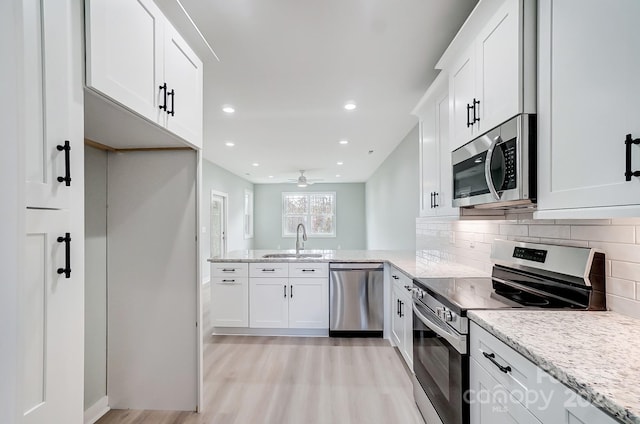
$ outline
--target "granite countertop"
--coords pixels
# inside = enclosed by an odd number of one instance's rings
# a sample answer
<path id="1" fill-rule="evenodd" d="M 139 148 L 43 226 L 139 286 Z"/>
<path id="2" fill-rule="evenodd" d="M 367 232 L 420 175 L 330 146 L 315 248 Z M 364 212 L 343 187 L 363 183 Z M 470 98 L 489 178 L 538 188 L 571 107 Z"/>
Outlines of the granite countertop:
<path id="1" fill-rule="evenodd" d="M 640 321 L 613 312 L 528 310 L 510 310 L 506 311 L 469 311 L 468 315 L 473 321 L 591 402 L 625 423 L 640 424 Z"/>
<path id="2" fill-rule="evenodd" d="M 224 257 L 208 259 L 209 262 L 308 262 L 346 262 L 350 263 L 365 262 L 386 262 L 393 265 L 410 278 L 457 278 L 488 277 L 491 273 L 462 264 L 443 259 L 436 255 L 432 255 L 427 251 L 361 250 L 306 250 L 302 253 L 313 254 L 322 254 L 321 258 L 263 258 L 265 254 L 282 253 L 295 253 L 295 250 L 238 250 L 227 253 Z"/>

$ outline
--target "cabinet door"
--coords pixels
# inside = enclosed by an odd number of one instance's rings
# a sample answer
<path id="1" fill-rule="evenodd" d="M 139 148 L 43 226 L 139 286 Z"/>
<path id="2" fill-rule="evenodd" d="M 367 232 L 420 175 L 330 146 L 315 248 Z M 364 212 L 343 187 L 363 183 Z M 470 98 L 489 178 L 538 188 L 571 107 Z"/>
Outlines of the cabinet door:
<path id="1" fill-rule="evenodd" d="M 77 422 L 82 419 L 83 368 L 77 366 L 83 352 L 83 322 L 77 318 L 82 316 L 83 294 L 81 270 L 69 259 L 70 274 L 58 273 L 58 269 L 67 270 L 67 261 L 65 243 L 58 240 L 70 232 L 71 224 L 68 211 L 26 210 L 25 266 L 23 280 L 19 294 L 21 348 L 20 363 L 20 411 L 24 416 L 21 422 L 26 424 L 61 423 Z M 74 234 L 70 234 L 73 244 Z"/>
<path id="2" fill-rule="evenodd" d="M 468 105 L 473 106 L 473 102 L 475 94 L 475 60 L 473 48 L 470 48 L 465 55 L 462 55 L 458 62 L 454 66 L 450 74 L 449 100 L 450 104 L 451 132 L 452 136 L 451 145 L 451 149 L 454 150 L 463 145 L 472 139 L 474 132 L 474 126 L 466 124 L 473 122 L 473 111 L 467 109 Z"/>
<path id="3" fill-rule="evenodd" d="M 164 73 L 170 95 L 168 99 L 166 119 L 166 127 L 171 131 L 188 142 L 194 147 L 202 148 L 203 114 L 203 64 L 173 27 L 168 22 L 165 27 L 165 37 L 164 52 L 165 58 Z"/>
<path id="4" fill-rule="evenodd" d="M 640 2 L 633 0 L 621 0 L 614 2 L 571 0 L 559 1 L 539 0 L 539 65 L 538 210 L 608 206 L 640 205 L 640 178 L 633 176 L 630 182 L 625 181 L 625 135 L 631 133 L 633 138 L 640 138 L 640 86 L 636 72 L 640 67 L 640 34 L 637 30 L 637 18 L 640 14 Z M 640 145 L 632 145 L 632 170 L 640 170 Z"/>
<path id="5" fill-rule="evenodd" d="M 541 424 L 522 404 L 518 403 L 506 389 L 502 386 L 480 365 L 472 358 L 470 358 L 470 386 L 469 393 L 471 424 Z M 526 397 L 526 392 L 518 394 Z"/>
<path id="6" fill-rule="evenodd" d="M 163 83 L 163 29 L 165 18 L 152 0 L 86 0 L 86 16 L 87 60 L 86 81 L 87 85 L 153 122 L 158 122 L 160 118 L 164 119 L 165 113 L 159 109 L 162 94 L 159 88 Z"/>
<path id="7" fill-rule="evenodd" d="M 249 313 L 248 309 L 249 299 L 248 279 L 241 277 L 224 277 L 220 278 L 212 278 L 211 287 L 211 319 L 213 327 L 248 327 L 249 323 Z"/>
<path id="8" fill-rule="evenodd" d="M 328 279 L 329 278 L 291 278 L 289 281 L 289 328 L 310 328 L 329 329 L 329 324 Z"/>
<path id="9" fill-rule="evenodd" d="M 488 131 L 517 114 L 521 109 L 522 88 L 521 83 L 521 59 L 522 55 L 521 40 L 519 33 L 520 22 L 519 17 L 520 0 L 507 0 L 482 31 L 476 41 L 476 94 L 480 102 L 477 106 L 477 113 L 480 119 L 476 124 L 478 134 Z"/>
<path id="10" fill-rule="evenodd" d="M 420 212 L 421 216 L 433 216 L 436 212 L 434 194 L 438 192 L 439 188 L 439 162 L 438 147 L 436 133 L 436 106 L 434 101 L 430 101 L 425 110 L 420 122 L 420 161 L 421 183 L 421 199 Z"/>
<path id="11" fill-rule="evenodd" d="M 24 93 L 23 102 L 25 108 L 23 127 L 26 143 L 26 206 L 55 209 L 70 208 L 71 186 L 65 181 L 59 182 L 58 177 L 67 178 L 65 157 L 66 151 L 57 149 L 65 147 L 65 140 L 70 142 L 69 160 L 73 160 L 75 151 L 82 148 L 82 141 L 74 139 L 71 132 L 70 105 L 72 93 L 72 79 L 75 71 L 71 66 L 71 33 L 72 27 L 68 6 L 33 0 L 24 0 L 23 5 L 23 33 L 25 62 L 24 71 Z"/>
<path id="12" fill-rule="evenodd" d="M 436 135 L 438 147 L 439 173 L 439 187 L 436 212 L 438 216 L 459 216 L 459 208 L 452 206 L 453 194 L 452 167 L 451 156 L 449 113 L 449 97 L 447 91 L 443 91 L 436 101 Z"/>
<path id="13" fill-rule="evenodd" d="M 250 328 L 288 328 L 288 314 L 289 290 L 288 279 L 274 278 L 250 278 L 249 308 Z"/>
<path id="14" fill-rule="evenodd" d="M 410 292 L 405 292 L 401 298 L 401 312 L 403 324 L 403 340 L 401 352 L 409 368 L 413 370 L 413 321 L 412 300 L 411 295 L 406 294 Z"/>
<path id="15" fill-rule="evenodd" d="M 400 315 L 400 295 L 399 291 L 396 286 L 392 284 L 391 291 L 391 336 L 394 343 L 398 348 L 402 352 L 404 348 L 404 322 Z"/>

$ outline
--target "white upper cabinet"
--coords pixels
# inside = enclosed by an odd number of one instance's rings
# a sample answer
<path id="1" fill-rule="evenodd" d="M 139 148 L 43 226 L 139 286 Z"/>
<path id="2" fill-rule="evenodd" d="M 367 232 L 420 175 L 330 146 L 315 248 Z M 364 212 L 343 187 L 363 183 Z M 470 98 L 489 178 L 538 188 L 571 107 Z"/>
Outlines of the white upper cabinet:
<path id="1" fill-rule="evenodd" d="M 626 173 L 627 150 L 630 154 L 630 171 L 640 171 L 640 144 L 624 144 L 628 133 L 632 139 L 640 139 L 640 85 L 637 71 L 640 67 L 640 34 L 637 30 L 640 3 L 636 0 L 618 0 L 614 2 L 572 0 L 557 1 L 539 0 L 539 59 L 538 210 L 536 218 L 605 218 L 617 216 L 637 216 L 640 212 L 640 177 L 631 176 L 627 182 Z"/>
<path id="2" fill-rule="evenodd" d="M 86 82 L 87 86 L 123 106 L 128 110 L 168 130 L 195 148 L 202 148 L 203 106 L 202 100 L 203 82 L 203 63 L 151 0 L 86 0 L 86 17 L 87 51 Z M 104 134 L 104 129 L 90 117 L 88 121 L 88 134 Z M 149 135 L 149 143 L 153 143 L 154 135 Z M 113 139 L 122 136 L 114 133 Z M 103 120 L 112 115 L 102 115 Z M 115 113 L 107 110 L 105 114 Z"/>
<path id="3" fill-rule="evenodd" d="M 449 85 L 451 120 L 451 149 L 453 150 L 520 113 L 532 113 L 536 111 L 535 98 L 535 47 L 536 21 L 535 2 L 522 0 L 508 0 L 504 1 L 487 0 L 480 2 L 447 50 L 436 67 L 449 72 Z"/>
<path id="4" fill-rule="evenodd" d="M 419 117 L 420 135 L 419 141 L 421 186 L 420 199 L 420 216 L 459 216 L 459 208 L 452 207 L 452 186 L 451 153 L 449 135 L 449 99 L 446 73 L 441 73 L 427 91 L 413 113 Z"/>

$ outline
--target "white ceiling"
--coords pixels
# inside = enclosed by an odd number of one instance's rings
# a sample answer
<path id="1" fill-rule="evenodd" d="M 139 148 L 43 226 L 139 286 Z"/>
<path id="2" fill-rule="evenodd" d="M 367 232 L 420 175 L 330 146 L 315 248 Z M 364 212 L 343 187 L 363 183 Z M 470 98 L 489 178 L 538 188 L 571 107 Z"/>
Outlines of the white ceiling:
<path id="1" fill-rule="evenodd" d="M 279 183 L 298 176 L 298 170 L 304 169 L 309 179 L 321 178 L 326 182 L 365 182 L 418 121 L 409 113 L 437 74 L 434 65 L 476 3 L 471 0 L 182 0 L 182 4 L 221 60 L 205 60 L 205 158 L 255 183 Z M 234 105 L 236 113 L 228 116 L 220 110 L 224 104 Z M 357 110 L 347 112 L 342 106 L 349 100 L 356 101 Z M 350 140 L 346 147 L 337 143 L 342 139 Z M 234 141 L 235 147 L 225 147 L 225 141 Z"/>

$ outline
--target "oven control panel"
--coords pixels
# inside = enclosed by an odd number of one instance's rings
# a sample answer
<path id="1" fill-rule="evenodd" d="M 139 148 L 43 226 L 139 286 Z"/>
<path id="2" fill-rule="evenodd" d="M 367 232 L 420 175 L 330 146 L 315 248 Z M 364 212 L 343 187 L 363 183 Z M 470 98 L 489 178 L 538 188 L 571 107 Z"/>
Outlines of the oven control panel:
<path id="1" fill-rule="evenodd" d="M 523 259 L 536 262 L 543 263 L 545 262 L 547 254 L 547 250 L 527 248 L 516 246 L 513 252 L 513 257 L 519 259 Z"/>

